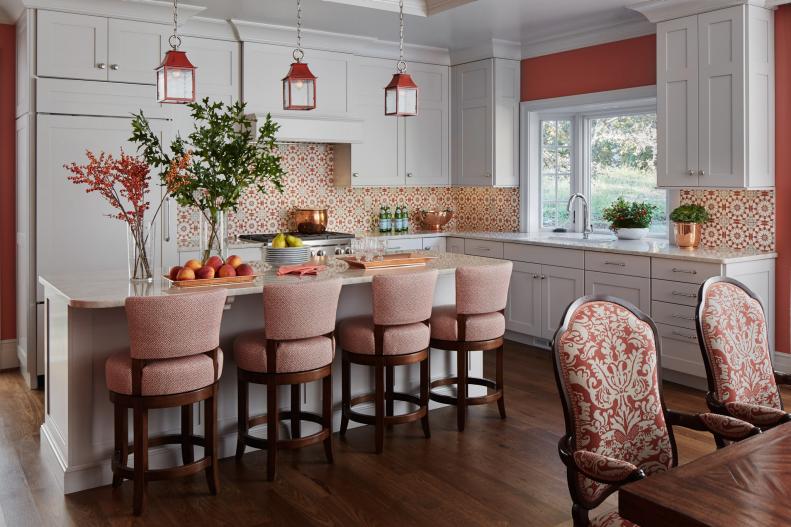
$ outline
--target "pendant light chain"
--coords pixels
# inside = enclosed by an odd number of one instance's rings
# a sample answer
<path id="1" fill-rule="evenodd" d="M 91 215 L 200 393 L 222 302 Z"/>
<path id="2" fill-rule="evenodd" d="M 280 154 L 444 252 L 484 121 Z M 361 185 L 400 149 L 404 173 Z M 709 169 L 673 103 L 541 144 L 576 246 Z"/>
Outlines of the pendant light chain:
<path id="1" fill-rule="evenodd" d="M 300 62 L 304 56 L 304 51 L 302 50 L 301 39 L 302 18 L 301 0 L 297 0 L 297 47 L 293 53 L 293 57 L 296 62 Z"/>
<path id="2" fill-rule="evenodd" d="M 175 50 L 179 48 L 182 42 L 181 38 L 178 34 L 178 0 L 173 0 L 173 33 L 170 37 L 169 40 L 170 47 Z"/>
<path id="3" fill-rule="evenodd" d="M 400 31 L 399 54 L 399 61 L 397 65 L 397 70 L 401 73 L 405 72 L 407 67 L 404 58 L 404 1 L 400 0 L 399 4 L 400 18 Z"/>

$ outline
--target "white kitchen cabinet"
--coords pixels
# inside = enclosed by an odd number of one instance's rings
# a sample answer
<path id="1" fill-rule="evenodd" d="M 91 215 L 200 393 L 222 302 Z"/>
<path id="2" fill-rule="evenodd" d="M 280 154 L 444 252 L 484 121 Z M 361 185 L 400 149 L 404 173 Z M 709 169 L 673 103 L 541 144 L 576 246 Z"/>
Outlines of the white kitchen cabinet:
<path id="1" fill-rule="evenodd" d="M 540 336 L 546 339 L 552 339 L 569 304 L 585 294 L 585 272 L 579 269 L 542 265 L 541 269 L 542 325 Z"/>
<path id="2" fill-rule="evenodd" d="M 169 47 L 168 39 L 173 30 L 169 26 L 129 20 L 108 19 L 108 55 L 107 80 L 111 81 L 147 84 L 155 84 L 155 74 L 154 69 L 161 61 Z M 181 47 L 188 52 L 188 58 L 194 63 L 193 50 L 189 47 Z"/>
<path id="3" fill-rule="evenodd" d="M 35 19 L 34 10 L 26 8 L 16 25 L 16 106 L 15 117 L 19 117 L 34 110 L 33 101 L 33 83 L 32 79 L 33 55 L 35 48 L 34 36 L 35 32 Z"/>
<path id="4" fill-rule="evenodd" d="M 768 187 L 774 185 L 774 50 L 773 15 L 771 11 L 752 5 L 740 5 L 707 13 L 659 23 L 657 29 L 658 60 L 657 105 L 658 148 L 657 168 L 659 187 L 716 187 L 731 188 Z"/>
<path id="5" fill-rule="evenodd" d="M 430 250 L 442 252 L 446 252 L 446 239 L 443 237 L 427 237 L 422 239 L 422 248 L 425 250 Z"/>
<path id="6" fill-rule="evenodd" d="M 386 246 L 388 251 L 397 252 L 419 251 L 423 249 L 423 241 L 419 238 L 394 238 L 386 240 Z"/>
<path id="7" fill-rule="evenodd" d="M 37 387 L 36 372 L 37 368 L 36 311 L 35 260 L 35 207 L 32 195 L 35 191 L 35 166 L 34 162 L 35 140 L 34 115 L 27 113 L 16 120 L 16 283 L 17 353 L 20 363 L 20 370 L 27 384 L 32 388 Z"/>
<path id="8" fill-rule="evenodd" d="M 402 118 L 405 126 L 405 185 L 410 186 L 446 186 L 450 181 L 450 110 L 449 67 L 439 66 L 418 63 L 410 66 L 409 71 L 419 88 L 418 109 L 418 116 Z"/>
<path id="9" fill-rule="evenodd" d="M 588 271 L 585 274 L 585 295 L 607 295 L 623 299 L 631 303 L 645 313 L 649 314 L 651 310 L 651 282 L 650 278 L 609 273 Z"/>
<path id="10" fill-rule="evenodd" d="M 465 240 L 463 238 L 449 237 L 446 240 L 446 251 L 450 253 L 461 254 L 465 254 L 465 249 L 464 244 Z"/>
<path id="11" fill-rule="evenodd" d="M 520 333 L 535 336 L 541 335 L 542 293 L 541 266 L 537 264 L 521 262 L 514 262 L 510 283 L 508 299 L 506 310 L 506 329 Z"/>
<path id="12" fill-rule="evenodd" d="M 519 62 L 505 59 L 485 59 L 452 67 L 453 132 L 452 177 L 453 184 L 463 186 L 489 186 L 510 187 L 519 186 L 518 151 L 519 125 L 518 108 L 520 97 L 520 71 Z"/>
<path id="13" fill-rule="evenodd" d="M 39 10 L 37 14 L 37 74 L 41 77 L 52 77 L 91 80 L 107 80 L 108 50 L 108 18 L 94 16 Z"/>

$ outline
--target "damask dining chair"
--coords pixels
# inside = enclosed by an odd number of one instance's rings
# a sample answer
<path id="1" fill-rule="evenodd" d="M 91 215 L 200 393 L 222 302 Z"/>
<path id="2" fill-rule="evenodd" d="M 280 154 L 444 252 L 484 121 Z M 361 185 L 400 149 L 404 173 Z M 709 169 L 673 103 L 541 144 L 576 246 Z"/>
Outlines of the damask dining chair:
<path id="1" fill-rule="evenodd" d="M 676 467 L 678 458 L 672 426 L 679 425 L 695 430 L 712 432 L 716 440 L 736 441 L 760 433 L 760 429 L 738 419 L 712 413 L 690 414 L 671 411 L 666 408 L 662 391 L 659 341 L 656 327 L 651 319 L 629 303 L 614 297 L 596 295 L 580 298 L 568 307 L 553 342 L 555 376 L 562 402 L 566 431 L 559 443 L 559 454 L 567 469 L 568 485 L 573 503 L 572 516 L 575 527 L 628 527 L 634 525 L 614 512 L 589 520 L 589 513 L 622 485 Z"/>
<path id="2" fill-rule="evenodd" d="M 767 429 L 791 420 L 791 416 L 785 412 L 778 385 L 791 385 L 791 375 L 781 373 L 774 370 L 771 357 L 765 312 L 759 299 L 748 287 L 734 279 L 720 276 L 708 279 L 699 290 L 696 314 L 696 326 L 708 382 L 707 405 L 712 412 L 739 418 L 763 429 Z"/>

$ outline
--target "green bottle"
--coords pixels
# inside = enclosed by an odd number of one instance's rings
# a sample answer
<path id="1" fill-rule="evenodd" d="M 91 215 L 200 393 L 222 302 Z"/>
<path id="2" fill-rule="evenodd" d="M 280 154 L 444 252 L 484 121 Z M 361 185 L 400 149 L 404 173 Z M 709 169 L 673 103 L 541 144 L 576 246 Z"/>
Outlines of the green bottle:
<path id="1" fill-rule="evenodd" d="M 402 206 L 402 232 L 408 232 L 409 228 L 409 219 L 408 210 L 406 206 Z"/>
<path id="2" fill-rule="evenodd" d="M 379 231 L 382 233 L 387 233 L 390 229 L 389 211 L 387 206 L 383 205 L 380 207 L 379 222 Z"/>

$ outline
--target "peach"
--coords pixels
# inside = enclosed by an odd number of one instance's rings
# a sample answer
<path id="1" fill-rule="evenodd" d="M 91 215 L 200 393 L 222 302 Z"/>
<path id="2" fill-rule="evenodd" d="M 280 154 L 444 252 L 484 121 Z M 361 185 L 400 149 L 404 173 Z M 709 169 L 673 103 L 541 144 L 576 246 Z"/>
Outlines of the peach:
<path id="1" fill-rule="evenodd" d="M 179 273 L 183 268 L 182 266 L 173 266 L 170 270 L 168 276 L 173 281 L 177 280 L 177 277 Z"/>
<path id="2" fill-rule="evenodd" d="M 237 276 L 250 276 L 254 274 L 254 269 L 249 264 L 245 264 L 243 263 L 238 266 L 235 271 Z"/>
<path id="3" fill-rule="evenodd" d="M 231 266 L 235 269 L 240 266 L 243 262 L 243 260 L 237 255 L 232 255 L 227 258 L 226 263 L 226 264 Z"/>
<path id="4" fill-rule="evenodd" d="M 236 276 L 236 270 L 231 265 L 226 263 L 227 264 L 222 265 L 217 273 L 218 278 L 223 278 L 232 277 Z"/>
<path id="5" fill-rule="evenodd" d="M 186 262 L 184 266 L 185 268 L 189 268 L 194 271 L 196 271 L 202 267 L 203 265 L 200 260 L 195 259 L 191 259 Z"/>
<path id="6" fill-rule="evenodd" d="M 211 279 L 215 277 L 215 269 L 209 265 L 205 265 L 196 271 L 195 270 L 195 275 L 197 279 Z"/>
<path id="7" fill-rule="evenodd" d="M 205 266 L 208 266 L 214 269 L 215 273 L 224 263 L 223 260 L 220 256 L 214 255 L 209 257 L 205 263 Z"/>
<path id="8" fill-rule="evenodd" d="M 177 276 L 177 281 L 193 280 L 196 278 L 194 269 L 187 267 L 183 267 L 179 272 Z"/>

